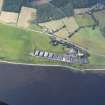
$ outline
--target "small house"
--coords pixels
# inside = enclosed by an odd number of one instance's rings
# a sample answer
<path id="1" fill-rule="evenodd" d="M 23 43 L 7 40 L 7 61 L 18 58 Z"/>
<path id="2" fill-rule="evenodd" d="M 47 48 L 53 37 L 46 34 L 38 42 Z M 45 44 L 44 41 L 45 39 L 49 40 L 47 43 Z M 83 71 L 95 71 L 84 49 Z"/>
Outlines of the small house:
<path id="1" fill-rule="evenodd" d="M 39 56 L 40 51 L 38 50 L 35 51 L 35 56 Z"/>
<path id="2" fill-rule="evenodd" d="M 42 51 L 40 51 L 39 56 L 42 57 L 44 56 L 44 52 Z"/>
<path id="3" fill-rule="evenodd" d="M 49 53 L 49 57 L 48 55 L 49 58 L 53 58 L 54 54 L 53 53 Z"/>
<path id="4" fill-rule="evenodd" d="M 49 53 L 47 52 L 45 52 L 44 55 L 44 57 L 48 57 Z"/>

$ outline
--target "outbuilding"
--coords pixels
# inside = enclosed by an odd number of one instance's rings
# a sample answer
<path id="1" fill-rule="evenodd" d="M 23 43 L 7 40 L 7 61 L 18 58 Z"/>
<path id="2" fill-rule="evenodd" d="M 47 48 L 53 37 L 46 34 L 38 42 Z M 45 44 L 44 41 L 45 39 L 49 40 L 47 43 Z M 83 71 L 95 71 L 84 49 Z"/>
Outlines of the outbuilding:
<path id="1" fill-rule="evenodd" d="M 54 54 L 53 53 L 49 53 L 48 59 L 49 58 L 53 58 Z"/>
<path id="2" fill-rule="evenodd" d="M 41 51 L 37 50 L 35 52 L 35 56 L 38 56 L 40 52 Z"/>
<path id="3" fill-rule="evenodd" d="M 48 57 L 49 53 L 47 52 L 45 52 L 44 55 L 44 57 Z"/>
<path id="4" fill-rule="evenodd" d="M 44 56 L 44 52 L 42 51 L 40 51 L 39 56 L 42 57 Z"/>

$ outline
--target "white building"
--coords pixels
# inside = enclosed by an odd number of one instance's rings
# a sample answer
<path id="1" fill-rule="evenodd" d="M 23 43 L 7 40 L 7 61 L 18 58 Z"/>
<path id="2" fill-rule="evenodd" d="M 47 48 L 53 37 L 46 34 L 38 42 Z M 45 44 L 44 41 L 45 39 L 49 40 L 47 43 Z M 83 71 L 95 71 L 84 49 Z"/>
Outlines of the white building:
<path id="1" fill-rule="evenodd" d="M 44 57 L 48 57 L 49 53 L 47 52 L 45 52 L 44 55 Z"/>

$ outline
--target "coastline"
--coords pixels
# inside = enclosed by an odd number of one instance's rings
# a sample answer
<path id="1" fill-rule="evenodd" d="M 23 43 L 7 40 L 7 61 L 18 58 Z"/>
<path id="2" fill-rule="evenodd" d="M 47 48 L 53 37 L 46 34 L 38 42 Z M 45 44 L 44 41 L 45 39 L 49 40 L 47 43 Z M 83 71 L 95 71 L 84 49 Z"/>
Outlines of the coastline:
<path id="1" fill-rule="evenodd" d="M 72 69 L 77 71 L 78 69 L 78 71 L 81 70 L 73 67 L 61 65 L 55 65 L 51 64 L 53 65 L 47 64 L 39 64 L 27 63 L 20 63 L 7 61 L 0 60 L 0 63 L 10 64 L 13 65 L 17 65 L 30 66 L 35 66 L 48 67 L 62 67 L 63 69 L 63 67 L 68 69 Z"/>
<path id="2" fill-rule="evenodd" d="M 39 64 L 25 63 L 20 63 L 7 61 L 0 60 L 0 63 L 8 64 L 13 65 L 17 65 L 30 66 L 35 66 L 48 67 L 56 67 L 67 68 L 68 70 L 71 69 L 73 71 L 79 71 L 77 72 L 81 71 L 79 72 L 84 72 L 87 71 L 85 72 L 90 71 L 88 72 L 95 71 L 105 71 L 105 69 L 82 69 L 70 66 L 61 65 L 57 65 L 43 64 Z"/>

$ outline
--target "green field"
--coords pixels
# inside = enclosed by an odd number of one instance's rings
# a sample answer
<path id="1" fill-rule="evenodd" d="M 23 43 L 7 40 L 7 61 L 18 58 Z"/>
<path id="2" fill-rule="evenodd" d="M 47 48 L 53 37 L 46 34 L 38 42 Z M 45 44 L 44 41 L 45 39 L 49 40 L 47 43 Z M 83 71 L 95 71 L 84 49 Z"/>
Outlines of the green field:
<path id="1" fill-rule="evenodd" d="M 102 34 L 99 28 L 98 27 L 94 30 L 91 29 L 93 28 L 88 28 L 82 29 L 77 33 L 70 39 L 73 43 L 74 42 L 79 45 L 83 47 L 84 48 L 85 48 L 89 51 L 90 55 L 89 59 L 91 64 L 98 64 L 105 65 L 105 57 L 102 56 L 105 55 L 105 39 Z"/>
<path id="2" fill-rule="evenodd" d="M 91 16 L 87 14 L 84 14 L 80 15 L 75 15 L 75 18 L 79 26 L 83 26 L 90 25 L 96 24 L 95 23 Z"/>
<path id="3" fill-rule="evenodd" d="M 38 32 L 27 31 L 20 29 L 9 26 L 8 26 L 1 24 L 0 25 L 0 59 L 4 60 L 17 61 L 22 61 L 29 62 L 34 61 L 34 63 L 39 63 L 40 60 L 38 60 L 39 58 L 35 58 L 33 59 L 30 55 L 29 57 L 29 53 L 33 52 L 34 48 L 42 50 L 45 50 L 51 52 L 59 53 L 63 53 L 65 52 L 65 48 L 64 50 L 63 46 L 57 45 L 59 46 L 51 46 L 53 45 L 49 44 L 50 40 L 49 36 L 45 35 L 47 34 L 36 33 Z M 41 62 L 45 61 L 44 58 Z M 36 60 L 34 59 L 38 59 Z"/>
<path id="4" fill-rule="evenodd" d="M 94 12 L 94 15 L 99 22 L 99 24 L 100 28 L 101 28 L 105 27 L 105 10 L 101 10 L 103 11 Z"/>
<path id="5" fill-rule="evenodd" d="M 90 54 L 89 61 L 91 65 L 105 65 L 105 45 L 104 47 L 105 43 L 105 38 L 102 33 L 102 30 L 100 32 L 100 29 L 102 29 L 105 27 L 105 10 L 101 10 L 103 11 L 94 12 L 93 14 L 95 17 L 99 22 L 99 26 L 94 30 L 92 28 L 88 28 L 82 29 L 71 38 L 72 41 L 85 48 L 89 51 Z M 77 22 L 80 26 L 91 25 L 95 24 L 94 20 L 92 19 L 90 15 L 86 14 L 82 14 L 84 15 L 76 15 L 75 18 Z"/>
<path id="6" fill-rule="evenodd" d="M 101 65 L 99 66 L 104 65 L 105 67 L 105 56 L 98 55 L 92 54 L 89 58 L 90 64 L 93 65 L 99 65 L 97 66 Z"/>

